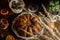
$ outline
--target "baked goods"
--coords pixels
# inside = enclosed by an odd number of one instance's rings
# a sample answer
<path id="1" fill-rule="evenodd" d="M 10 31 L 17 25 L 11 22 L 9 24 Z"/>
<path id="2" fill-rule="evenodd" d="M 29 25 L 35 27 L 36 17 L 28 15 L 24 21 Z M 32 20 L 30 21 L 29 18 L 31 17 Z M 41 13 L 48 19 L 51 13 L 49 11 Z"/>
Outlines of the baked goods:
<path id="1" fill-rule="evenodd" d="M 12 29 L 15 34 L 23 37 L 32 37 L 33 35 L 37 35 L 41 30 L 42 28 L 39 22 L 39 18 L 34 14 L 32 12 L 32 14 L 28 12 L 26 12 L 21 14 L 13 21 L 13 25 Z"/>
<path id="2" fill-rule="evenodd" d="M 7 29 L 9 24 L 7 19 L 3 18 L 1 19 L 0 20 L 0 29 Z"/>
<path id="3" fill-rule="evenodd" d="M 10 12 L 6 9 L 2 9 L 1 12 L 2 15 L 6 15 Z"/>
<path id="4" fill-rule="evenodd" d="M 6 40 L 15 40 L 14 36 L 11 35 L 7 35 Z"/>

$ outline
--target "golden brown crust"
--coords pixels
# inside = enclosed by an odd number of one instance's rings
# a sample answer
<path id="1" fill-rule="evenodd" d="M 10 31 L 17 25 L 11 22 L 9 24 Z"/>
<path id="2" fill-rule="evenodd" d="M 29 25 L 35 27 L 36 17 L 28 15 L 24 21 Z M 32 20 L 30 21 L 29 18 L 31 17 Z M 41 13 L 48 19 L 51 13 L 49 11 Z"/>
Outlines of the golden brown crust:
<path id="1" fill-rule="evenodd" d="M 15 40 L 15 39 L 12 35 L 8 35 L 6 38 L 6 40 Z"/>
<path id="2" fill-rule="evenodd" d="M 26 26 L 24 30 L 28 31 L 27 30 L 28 26 Z M 25 31 L 24 34 L 25 38 L 27 34 L 26 33 Z"/>
<path id="3" fill-rule="evenodd" d="M 29 31 L 33 36 L 33 32 L 31 27 L 29 27 Z"/>
<path id="4" fill-rule="evenodd" d="M 16 28 L 24 29 L 23 30 L 17 32 L 20 32 L 19 35 L 21 32 L 22 31 L 24 30 L 30 33 L 31 34 L 33 35 L 37 34 L 41 30 L 41 27 L 40 25 L 39 22 L 36 21 L 39 21 L 38 18 L 35 16 L 30 14 L 24 14 L 22 15 L 17 19 L 17 23 L 13 24 L 16 25 Z M 31 35 L 29 35 L 28 33 L 25 32 L 23 32 L 24 35 L 22 35 L 26 37 L 28 34 L 30 37 Z M 16 29 L 19 30 L 19 29 Z M 17 27 L 17 26 L 19 26 Z"/>
<path id="5" fill-rule="evenodd" d="M 7 9 L 2 9 L 1 12 L 2 15 L 7 15 L 9 13 Z"/>
<path id="6" fill-rule="evenodd" d="M 54 29 L 55 27 L 54 23 L 51 23 L 49 24 L 50 28 Z"/>

